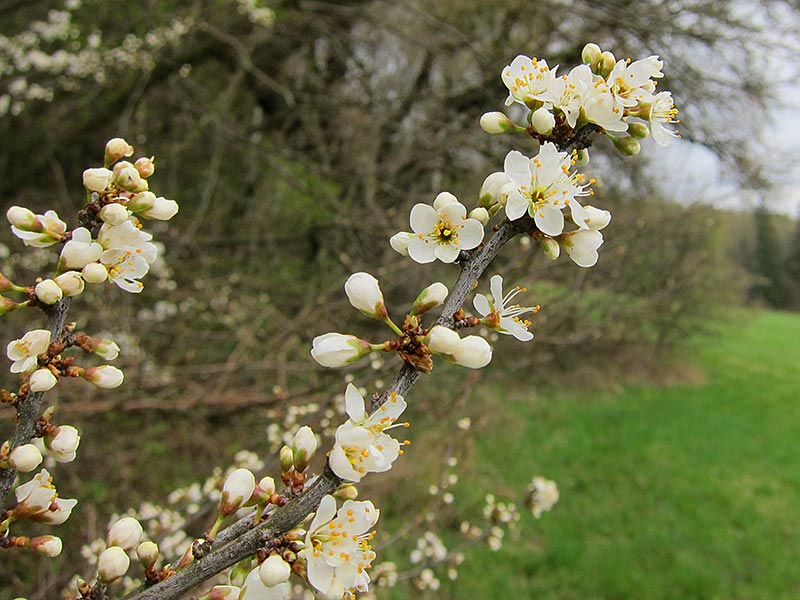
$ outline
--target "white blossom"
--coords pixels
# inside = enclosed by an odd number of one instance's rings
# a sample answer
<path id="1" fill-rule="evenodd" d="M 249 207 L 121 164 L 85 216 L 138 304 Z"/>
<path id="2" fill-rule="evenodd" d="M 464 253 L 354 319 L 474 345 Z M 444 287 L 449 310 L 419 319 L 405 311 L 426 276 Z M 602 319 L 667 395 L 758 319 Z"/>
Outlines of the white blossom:
<path id="1" fill-rule="evenodd" d="M 85 170 L 83 174 L 83 184 L 87 191 L 100 193 L 106 190 L 109 186 L 112 174 L 111 170 L 104 168 L 91 168 Z"/>
<path id="2" fill-rule="evenodd" d="M 493 275 L 490 281 L 492 301 L 482 294 L 476 294 L 473 303 L 476 310 L 484 319 L 484 324 L 495 329 L 500 333 L 513 336 L 520 341 L 527 341 L 533 338 L 533 334 L 528 331 L 529 321 L 520 319 L 521 315 L 531 312 L 535 313 L 539 309 L 535 307 L 525 307 L 510 303 L 516 295 L 527 290 L 516 286 L 507 294 L 503 295 L 503 278 L 499 275 Z"/>
<path id="3" fill-rule="evenodd" d="M 57 377 L 47 368 L 41 368 L 34 371 L 31 375 L 28 381 L 31 392 L 43 392 L 51 389 L 57 384 Z"/>
<path id="4" fill-rule="evenodd" d="M 34 292 L 38 300 L 44 304 L 52 305 L 62 299 L 63 295 L 63 291 L 53 279 L 46 279 L 36 284 L 34 288 Z"/>
<path id="5" fill-rule="evenodd" d="M 642 97 L 651 95 L 655 89 L 655 85 L 651 78 L 660 78 L 664 76 L 661 70 L 663 63 L 656 55 L 632 62 L 623 60 L 617 61 L 607 79 L 609 89 L 618 103 L 625 107 L 634 107 Z"/>
<path id="6" fill-rule="evenodd" d="M 85 284 L 80 272 L 70 270 L 55 277 L 54 281 L 61 289 L 66 296 L 76 296 L 81 294 L 84 290 Z"/>
<path id="7" fill-rule="evenodd" d="M 291 585 L 287 582 L 281 583 L 272 587 L 267 587 L 261 579 L 259 567 L 255 567 L 247 576 L 242 586 L 237 600 L 286 600 L 291 594 Z M 226 594 L 220 598 L 229 598 Z"/>
<path id="8" fill-rule="evenodd" d="M 12 225 L 11 229 L 15 236 L 23 240 L 24 245 L 41 248 L 48 247 L 63 239 L 66 232 L 66 223 L 60 219 L 55 211 L 49 210 L 42 215 L 34 215 L 31 221 L 32 212 L 21 207 L 12 206 L 7 213 L 7 217 Z"/>
<path id="9" fill-rule="evenodd" d="M 451 360 L 457 364 L 469 368 L 475 369 L 484 367 L 491 361 L 492 355 L 492 350 L 490 345 L 484 338 L 474 335 L 463 337 L 452 355 Z"/>
<path id="10" fill-rule="evenodd" d="M 335 368 L 344 366 L 351 363 L 368 354 L 372 351 L 371 344 L 355 336 L 332 332 L 313 338 L 311 354 L 315 361 L 324 367 Z"/>
<path id="11" fill-rule="evenodd" d="M 59 265 L 59 269 L 82 269 L 87 265 L 97 261 L 103 253 L 103 247 L 98 243 L 92 240 L 91 234 L 88 229 L 82 227 L 74 229 L 71 239 L 66 243 L 62 249 Z"/>
<path id="12" fill-rule="evenodd" d="M 531 483 L 528 487 L 528 502 L 534 515 L 538 520 L 543 512 L 550 511 L 559 499 L 559 492 L 555 482 L 541 477 L 534 477 Z"/>
<path id="13" fill-rule="evenodd" d="M 538 155 L 530 159 L 517 151 L 509 152 L 505 160 L 505 173 L 511 182 L 506 186 L 508 198 L 505 208 L 508 219 L 513 220 L 521 218 L 526 212 L 533 217 L 537 227 L 546 235 L 558 235 L 563 232 L 564 223 L 563 208 L 569 208 L 574 222 L 580 226 L 586 219 L 586 212 L 575 197 L 589 194 L 585 185 L 578 185 L 579 175 L 570 173 L 571 159 L 567 153 L 558 152 L 554 144 L 548 142 L 543 144 Z"/>
<path id="14" fill-rule="evenodd" d="M 418 263 L 430 263 L 437 259 L 447 263 L 455 262 L 461 250 L 469 250 L 478 246 L 483 239 L 483 226 L 478 220 L 468 218 L 466 208 L 450 194 L 444 193 L 438 195 L 433 206 L 419 203 L 412 208 L 410 219 L 413 234 L 409 240 L 408 255 Z"/>
<path id="15" fill-rule="evenodd" d="M 54 432 L 45 440 L 47 449 L 50 455 L 58 462 L 66 463 L 74 460 L 80 441 L 80 436 L 78 431 L 75 427 L 67 425 L 63 425 L 56 428 Z"/>
<path id="16" fill-rule="evenodd" d="M 346 500 L 337 513 L 335 499 L 331 496 L 324 496 L 310 525 L 305 540 L 305 548 L 298 553 L 306 562 L 308 580 L 314 588 L 323 594 L 343 596 L 345 592 L 367 592 L 370 579 L 368 571 L 375 556 L 369 543 L 373 535 L 368 532 L 378 520 L 379 512 L 370 501 Z"/>
<path id="17" fill-rule="evenodd" d="M 364 398 L 353 384 L 348 384 L 345 394 L 346 411 L 349 417 L 348 421 L 336 429 L 334 448 L 330 452 L 329 463 L 332 470 L 342 479 L 357 482 L 368 472 L 383 472 L 389 470 L 400 451 L 400 443 L 384 432 L 395 425 L 397 420 L 407 406 L 403 397 L 392 392 L 388 400 L 370 416 L 366 411 Z"/>
<path id="18" fill-rule="evenodd" d="M 7 355 L 10 360 L 14 361 L 10 369 L 12 373 L 17 373 L 30 371 L 36 367 L 38 363 L 38 355 L 42 354 L 46 352 L 50 343 L 50 338 L 51 334 L 49 330 L 44 330 L 38 329 L 27 332 L 21 339 L 14 340 L 7 345 Z"/>
<path id="19" fill-rule="evenodd" d="M 550 70 L 545 60 L 519 55 L 511 63 L 503 68 L 501 76 L 503 82 L 509 90 L 509 95 L 506 101 L 506 106 L 515 102 L 528 106 L 538 101 L 544 102 L 550 98 L 550 88 L 555 78 L 555 70 Z"/>
<path id="20" fill-rule="evenodd" d="M 680 137 L 677 132 L 664 126 L 666 124 L 674 124 L 678 122 L 675 118 L 679 112 L 674 106 L 673 100 L 670 92 L 666 91 L 657 94 L 648 99 L 650 104 L 649 119 L 651 127 L 651 133 L 654 140 L 661 146 L 667 146 L 671 143 L 672 139 Z"/>
<path id="21" fill-rule="evenodd" d="M 561 243 L 564 248 L 571 259 L 579 266 L 588 268 L 596 264 L 598 257 L 598 248 L 603 244 L 603 236 L 600 231 L 592 230 L 579 230 L 566 233 L 561 236 Z"/>

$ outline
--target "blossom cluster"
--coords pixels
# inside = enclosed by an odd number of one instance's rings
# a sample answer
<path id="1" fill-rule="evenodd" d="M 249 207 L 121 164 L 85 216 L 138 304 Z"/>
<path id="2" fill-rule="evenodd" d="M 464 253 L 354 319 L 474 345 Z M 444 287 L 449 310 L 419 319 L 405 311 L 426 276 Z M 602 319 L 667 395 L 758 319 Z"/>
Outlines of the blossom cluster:
<path id="1" fill-rule="evenodd" d="M 626 133 L 630 136 L 613 138 L 617 147 L 626 154 L 637 154 L 640 146 L 636 140 L 651 135 L 658 144 L 666 146 L 679 134 L 666 125 L 677 123 L 676 112 L 670 91 L 656 92 L 657 79 L 663 77 L 663 62 L 655 55 L 639 60 L 617 60 L 611 52 L 602 50 L 595 44 L 586 44 L 582 53 L 583 63 L 563 75 L 557 75 L 557 67 L 551 69 L 544 59 L 519 55 L 502 70 L 501 77 L 509 92 L 506 105 L 519 104 L 529 108 L 527 128 L 517 125 L 502 113 L 486 113 L 481 120 L 482 127 L 490 134 L 526 130 L 538 136 L 549 136 L 559 128 L 578 129 L 588 124 L 592 124 L 607 132 Z"/>

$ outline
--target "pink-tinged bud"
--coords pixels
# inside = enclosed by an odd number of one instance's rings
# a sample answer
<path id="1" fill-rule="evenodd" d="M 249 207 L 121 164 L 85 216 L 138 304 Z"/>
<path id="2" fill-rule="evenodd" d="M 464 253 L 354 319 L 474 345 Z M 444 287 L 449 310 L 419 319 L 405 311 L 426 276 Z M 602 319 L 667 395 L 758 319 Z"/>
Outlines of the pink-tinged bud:
<path id="1" fill-rule="evenodd" d="M 62 541 L 59 537 L 50 535 L 35 537 L 30 539 L 30 547 L 43 555 L 50 557 L 56 557 L 62 552 Z"/>
<path id="2" fill-rule="evenodd" d="M 43 303 L 43 304 L 52 305 L 59 301 L 63 296 L 63 292 L 54 280 L 50 279 L 46 279 L 36 285 L 34 289 L 34 292 L 39 301 Z"/>
<path id="3" fill-rule="evenodd" d="M 425 341 L 431 351 L 445 355 L 452 355 L 460 345 L 461 339 L 458 333 L 446 327 L 439 325 L 435 325 L 430 331 Z"/>
<path id="4" fill-rule="evenodd" d="M 26 304 L 17 303 L 10 299 L 0 295 L 0 316 L 11 312 L 25 305 Z"/>
<path id="5" fill-rule="evenodd" d="M 207 600 L 237 600 L 240 596 L 241 592 L 241 588 L 229 585 L 217 585 L 212 588 L 204 598 Z"/>
<path id="6" fill-rule="evenodd" d="M 525 131 L 525 129 L 516 124 L 502 112 L 487 112 L 480 117 L 480 126 L 486 133 L 493 134 L 498 134 L 512 132 Z"/>
<path id="7" fill-rule="evenodd" d="M 399 232 L 390 238 L 390 245 L 395 251 L 403 256 L 408 256 L 408 248 L 411 234 L 407 232 Z"/>
<path id="8" fill-rule="evenodd" d="M 352 306 L 356 308 L 365 314 L 377 320 L 386 320 L 387 314 L 383 296 L 376 278 L 367 273 L 359 272 L 351 275 L 343 286 Z"/>
<path id="9" fill-rule="evenodd" d="M 169 200 L 162 197 L 157 197 L 150 208 L 140 212 L 141 216 L 146 218 L 165 221 L 171 219 L 179 210 L 178 203 L 173 200 Z"/>
<path id="10" fill-rule="evenodd" d="M 302 426 L 296 433 L 293 438 L 291 446 L 293 453 L 293 464 L 297 472 L 302 472 L 306 469 L 311 458 L 317 450 L 317 440 L 311 428 L 307 426 Z"/>
<path id="11" fill-rule="evenodd" d="M 66 463 L 74 460 L 80 441 L 80 436 L 78 431 L 74 426 L 65 425 L 57 427 L 53 433 L 45 440 L 47 449 L 57 462 Z"/>
<path id="12" fill-rule="evenodd" d="M 6 216 L 10 224 L 22 230 L 27 231 L 35 230 L 37 222 L 36 219 L 36 215 L 30 210 L 26 208 L 18 206 L 13 206 L 8 209 Z"/>
<path id="13" fill-rule="evenodd" d="M 40 368 L 32 373 L 29 379 L 29 384 L 31 392 L 44 392 L 53 388 L 57 382 L 56 376 L 47 368 Z"/>
<path id="14" fill-rule="evenodd" d="M 105 152 L 104 161 L 106 166 L 110 166 L 123 158 L 133 156 L 134 148 L 121 138 L 113 138 L 108 141 L 105 148 Z"/>
<path id="15" fill-rule="evenodd" d="M 132 517 L 125 517 L 116 521 L 110 528 L 107 538 L 107 546 L 118 546 L 126 550 L 131 550 L 138 545 L 143 533 L 143 529 L 139 521 Z"/>
<path id="16" fill-rule="evenodd" d="M 549 135 L 552 131 L 555 125 L 555 119 L 552 113 L 544 107 L 542 107 L 531 113 L 531 125 L 536 132 L 543 135 Z"/>
<path id="17" fill-rule="evenodd" d="M 98 577 L 104 584 L 109 584 L 119 579 L 125 575 L 130 565 L 130 560 L 124 549 L 118 546 L 112 546 L 104 550 L 100 555 L 98 561 Z"/>
<path id="18" fill-rule="evenodd" d="M 415 300 L 411 310 L 411 315 L 420 315 L 442 304 L 445 300 L 449 292 L 447 287 L 442 282 L 435 282 L 424 289 Z"/>
<path id="19" fill-rule="evenodd" d="M 476 207 L 469 213 L 469 217 L 477 220 L 485 227 L 488 223 L 490 219 L 490 215 L 487 209 L 483 207 Z"/>
<path id="20" fill-rule="evenodd" d="M 258 570 L 260 579 L 265 586 L 271 588 L 287 581 L 291 574 L 291 566 L 279 555 L 275 554 L 270 556 L 260 565 Z"/>
<path id="21" fill-rule="evenodd" d="M 34 444 L 26 444 L 16 447 L 10 454 L 8 460 L 11 466 L 18 471 L 24 473 L 30 472 L 37 468 L 43 459 L 41 452 Z"/>
<path id="22" fill-rule="evenodd" d="M 92 168 L 84 171 L 83 176 L 83 186 L 90 192 L 97 192 L 99 193 L 105 191 L 109 185 L 113 172 L 105 168 Z"/>
<path id="23" fill-rule="evenodd" d="M 108 274 L 107 268 L 100 263 L 94 262 L 84 266 L 81 273 L 85 283 L 96 284 L 106 281 Z"/>
<path id="24" fill-rule="evenodd" d="M 330 368 L 335 368 L 347 365 L 370 353 L 372 349 L 369 343 L 355 336 L 332 332 L 313 338 L 311 355 L 320 365 Z"/>
<path id="25" fill-rule="evenodd" d="M 115 165 L 112 176 L 111 181 L 116 188 L 135 193 L 140 192 L 147 191 L 149 186 L 146 180 L 144 180 L 134 166 L 130 162 L 122 161 Z"/>
<path id="26" fill-rule="evenodd" d="M 250 499 L 255 489 L 255 478 L 252 472 L 246 469 L 241 468 L 236 470 L 228 476 L 224 483 L 220 503 L 219 511 L 221 515 L 228 516 L 234 513 Z"/>
<path id="27" fill-rule="evenodd" d="M 99 213 L 99 217 L 106 223 L 112 226 L 121 224 L 129 219 L 129 212 L 127 208 L 121 204 L 115 202 L 103 206 Z"/>
<path id="28" fill-rule="evenodd" d="M 146 541 L 138 544 L 136 551 L 137 556 L 141 564 L 147 569 L 153 568 L 159 556 L 159 550 L 157 544 L 151 541 Z"/>
<path id="29" fill-rule="evenodd" d="M 484 367 L 491 361 L 492 355 L 492 350 L 490 345 L 484 338 L 474 335 L 464 337 L 452 355 L 455 363 L 465 367 L 475 369 Z"/>
<path id="30" fill-rule="evenodd" d="M 72 297 L 79 295 L 84 291 L 85 284 L 80 272 L 76 271 L 68 271 L 56 277 L 54 281 L 62 291 L 64 295 Z"/>
<path id="31" fill-rule="evenodd" d="M 545 256 L 551 260 L 556 260 L 560 254 L 560 246 L 558 241 L 548 236 L 542 236 L 539 240 L 539 244 L 545 255 Z"/>
<path id="32" fill-rule="evenodd" d="M 124 379 L 124 373 L 119 369 L 110 365 L 103 365 L 99 367 L 89 368 L 85 369 L 81 376 L 86 380 L 98 387 L 104 389 L 112 389 L 121 385 Z"/>
<path id="33" fill-rule="evenodd" d="M 154 161 L 154 157 L 141 157 L 134 162 L 134 166 L 143 178 L 147 178 L 154 174 L 155 168 Z"/>

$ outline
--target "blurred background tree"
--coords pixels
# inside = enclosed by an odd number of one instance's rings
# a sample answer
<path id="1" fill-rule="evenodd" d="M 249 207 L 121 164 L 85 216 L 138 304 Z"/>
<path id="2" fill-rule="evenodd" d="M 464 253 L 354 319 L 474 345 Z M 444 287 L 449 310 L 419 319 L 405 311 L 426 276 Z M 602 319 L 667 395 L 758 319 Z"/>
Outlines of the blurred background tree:
<path id="1" fill-rule="evenodd" d="M 182 207 L 171 227 L 159 232 L 169 251 L 140 302 L 101 292 L 94 295 L 92 319 L 120 337 L 128 384 L 114 398 L 59 395 L 62 411 L 97 438 L 97 446 L 82 445 L 83 464 L 105 455 L 102 430 L 130 418 L 156 432 L 192 431 L 165 437 L 121 461 L 121 469 L 98 469 L 97 481 L 110 477 L 147 495 L 193 475 L 170 461 L 179 452 L 214 461 L 262 441 L 220 436 L 219 424 L 235 429 L 273 409 L 284 414 L 293 401 L 329 407 L 331 388 L 341 392 L 339 376 L 323 372 L 307 357 L 311 338 L 355 317 L 340 288 L 350 271 L 369 271 L 380 280 L 390 306 L 435 280 L 449 281 L 447 268 L 431 267 L 429 279 L 421 281 L 385 242 L 406 223 L 409 208 L 447 189 L 463 200 L 475 196 L 483 178 L 499 168 L 509 146 L 503 136 L 486 136 L 477 125 L 481 113 L 503 107 L 499 71 L 518 53 L 547 57 L 549 64 L 579 64 L 582 45 L 593 40 L 619 57 L 658 54 L 666 61 L 664 82 L 681 110 L 683 139 L 713 149 L 732 179 L 748 175 L 736 166 L 764 149 L 760 133 L 763 112 L 776 101 L 771 65 L 779 65 L 797 43 L 797 3 L 636 0 L 511 0 L 327 1 L 317 0 L 143 0 L 134 8 L 98 0 L 0 0 L 0 195 L 6 205 L 21 203 L 33 209 L 53 207 L 66 216 L 78 205 L 81 171 L 100 162 L 96 152 L 109 137 L 124 136 L 144 154 L 159 156 L 155 178 Z M 752 281 L 735 259 L 744 217 L 684 198 L 680 204 L 667 199 L 648 168 L 617 156 L 609 143 L 593 148 L 589 172 L 599 176 L 597 205 L 613 211 L 598 266 L 589 272 L 573 268 L 565 256 L 551 264 L 531 242 L 504 266 L 508 280 L 529 286 L 531 300 L 544 306 L 532 328 L 537 338 L 525 351 L 498 349 L 498 358 L 526 375 L 529 384 L 597 367 L 617 375 L 631 374 L 632 364 L 653 363 L 717 321 Z M 776 238 L 761 212 L 756 213 L 757 264 L 779 269 Z M 370 369 L 354 370 L 357 380 L 378 386 L 397 366 L 374 361 Z M 1 238 L 5 274 L 28 273 L 33 265 L 17 262 L 10 235 Z M 133 500 L 98 484 L 93 499 L 120 508 Z M 142 466 L 160 457 L 164 481 L 153 483 Z M 425 406 L 447 401 L 440 391 L 428 388 Z M 9 322 L 21 330 L 24 316 L 15 314 Z"/>

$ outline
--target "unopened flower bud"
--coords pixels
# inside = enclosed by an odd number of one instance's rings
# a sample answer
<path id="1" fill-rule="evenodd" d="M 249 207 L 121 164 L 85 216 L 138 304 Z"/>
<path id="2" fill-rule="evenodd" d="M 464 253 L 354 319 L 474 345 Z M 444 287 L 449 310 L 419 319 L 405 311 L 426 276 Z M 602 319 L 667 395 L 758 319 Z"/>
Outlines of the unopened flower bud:
<path id="1" fill-rule="evenodd" d="M 112 173 L 109 169 L 103 168 L 92 168 L 84 171 L 83 176 L 83 186 L 90 192 L 102 192 L 106 190 L 111 180 Z"/>
<path id="2" fill-rule="evenodd" d="M 477 220 L 485 227 L 488 223 L 490 219 L 490 215 L 487 209 L 483 207 L 476 207 L 469 213 L 469 217 Z"/>
<path id="3" fill-rule="evenodd" d="M 126 161 L 122 161 L 115 165 L 111 181 L 117 188 L 134 193 L 146 191 L 148 187 L 147 181 L 141 177 L 139 173 L 132 164 Z"/>
<path id="4" fill-rule="evenodd" d="M 141 216 L 151 219 L 160 220 L 170 220 L 179 210 L 179 206 L 177 202 L 173 200 L 169 200 L 162 197 L 157 197 L 154 201 L 151 207 L 140 212 Z"/>
<path id="5" fill-rule="evenodd" d="M 34 291 L 37 297 L 43 304 L 52 305 L 59 301 L 63 296 L 63 292 L 54 280 L 50 279 L 46 279 L 35 286 Z"/>
<path id="6" fill-rule="evenodd" d="M 535 131 L 543 135 L 549 135 L 552 131 L 555 125 L 555 117 L 547 108 L 541 107 L 533 112 L 531 115 L 531 125 Z"/>
<path id="7" fill-rule="evenodd" d="M 279 462 L 281 467 L 281 471 L 285 473 L 289 471 L 293 468 L 293 453 L 292 449 L 288 446 L 284 445 L 279 452 Z"/>
<path id="8" fill-rule="evenodd" d="M 155 168 L 154 161 L 154 157 L 141 157 L 134 162 L 134 166 L 143 178 L 147 178 L 151 176 L 154 172 Z"/>
<path id="9" fill-rule="evenodd" d="M 548 236 L 542 236 L 539 240 L 539 244 L 547 258 L 551 260 L 556 260 L 560 254 L 560 246 L 557 240 Z"/>
<path id="10" fill-rule="evenodd" d="M 119 579 L 125 575 L 130 565 L 130 560 L 124 549 L 118 546 L 112 546 L 104 550 L 100 555 L 98 561 L 98 577 L 104 584 L 109 584 Z"/>
<path id="11" fill-rule="evenodd" d="M 84 290 L 85 284 L 80 272 L 76 271 L 68 271 L 58 276 L 54 280 L 65 295 L 70 297 L 80 295 Z"/>
<path id="12" fill-rule="evenodd" d="M 430 331 L 426 339 L 426 343 L 431 351 L 446 355 L 452 355 L 460 344 L 461 339 L 457 332 L 441 325 L 435 325 Z"/>
<path id="13" fill-rule="evenodd" d="M 118 357 L 120 349 L 116 343 L 108 339 L 96 340 L 96 343 L 93 347 L 95 354 L 106 360 L 113 360 Z"/>
<path id="14" fill-rule="evenodd" d="M 379 320 L 385 320 L 388 316 L 383 296 L 376 278 L 367 273 L 359 272 L 351 275 L 345 283 L 344 288 L 351 305 L 370 317 Z"/>
<path id="15" fill-rule="evenodd" d="M 423 289 L 414 302 L 411 311 L 411 315 L 420 315 L 442 304 L 445 300 L 449 292 L 447 287 L 442 282 L 436 282 Z"/>
<path id="16" fill-rule="evenodd" d="M 639 139 L 644 139 L 648 136 L 650 132 L 649 128 L 646 123 L 635 121 L 637 122 L 629 122 L 627 132 L 633 137 Z"/>
<path id="17" fill-rule="evenodd" d="M 159 550 L 157 544 L 151 541 L 146 541 L 139 544 L 136 549 L 137 556 L 141 564 L 147 569 L 151 569 L 155 564 L 159 555 Z"/>
<path id="18" fill-rule="evenodd" d="M 18 471 L 24 473 L 30 472 L 37 468 L 43 459 L 41 452 L 35 445 L 29 443 L 16 447 L 9 455 L 8 460 L 11 466 Z"/>
<path id="19" fill-rule="evenodd" d="M 352 483 L 348 482 L 348 483 L 343 484 L 335 491 L 333 495 L 338 499 L 343 500 L 355 500 L 358 496 L 358 490 L 356 486 Z"/>
<path id="20" fill-rule="evenodd" d="M 288 580 L 291 574 L 291 566 L 279 555 L 275 554 L 268 557 L 259 567 L 259 576 L 264 585 L 271 588 Z"/>
<path id="21" fill-rule="evenodd" d="M 498 204 L 505 204 L 508 195 L 503 194 L 502 189 L 511 182 L 505 172 L 496 172 L 489 175 L 482 184 L 479 194 L 478 205 L 489 209 Z"/>
<path id="22" fill-rule="evenodd" d="M 600 61 L 598 65 L 598 70 L 595 72 L 602 77 L 605 78 L 610 74 L 616 64 L 616 60 L 614 55 L 609 51 L 605 51 L 601 53 Z"/>
<path id="23" fill-rule="evenodd" d="M 240 597 L 241 591 L 240 587 L 229 585 L 216 585 L 203 597 L 207 600 L 236 600 Z"/>
<path id="24" fill-rule="evenodd" d="M 311 458 L 317 450 L 317 440 L 311 428 L 307 426 L 302 426 L 295 434 L 292 441 L 293 461 L 294 467 L 297 472 L 303 472 L 306 468 Z"/>
<path id="25" fill-rule="evenodd" d="M 128 202 L 126 206 L 129 210 L 135 213 L 139 213 L 148 210 L 153 207 L 156 200 L 156 197 L 154 193 L 149 191 L 144 191 L 134 195 Z"/>
<path id="26" fill-rule="evenodd" d="M 390 238 L 390 245 L 395 251 L 403 256 L 408 256 L 408 248 L 411 234 L 407 232 L 399 232 Z"/>
<path id="27" fill-rule="evenodd" d="M 493 134 L 498 134 L 512 132 L 525 131 L 525 129 L 516 124 L 502 112 L 487 112 L 480 117 L 480 126 L 486 133 Z"/>
<path id="28" fill-rule="evenodd" d="M 219 511 L 221 515 L 228 516 L 234 513 L 245 503 L 250 499 L 255 489 L 255 478 L 252 472 L 247 469 L 241 468 L 231 473 L 226 479 L 224 483 L 221 497 Z"/>
<path id="29" fill-rule="evenodd" d="M 98 387 L 104 389 L 112 389 L 121 385 L 124 379 L 124 373 L 119 369 L 110 365 L 103 365 L 98 367 L 90 368 L 85 369 L 81 376 L 86 380 Z"/>
<path id="30" fill-rule="evenodd" d="M 581 54 L 581 58 L 583 63 L 593 67 L 600 63 L 602 51 L 600 47 L 594 43 L 589 43 L 584 46 Z"/>
<path id="31" fill-rule="evenodd" d="M 35 537 L 30 539 L 30 547 L 39 553 L 49 557 L 56 557 L 62 552 L 62 541 L 59 537 L 50 535 Z"/>
<path id="32" fill-rule="evenodd" d="M 107 538 L 107 546 L 118 546 L 126 551 L 132 549 L 138 545 L 144 530 L 138 520 L 132 517 L 125 517 L 116 521 L 110 528 Z"/>
<path id="33" fill-rule="evenodd" d="M 465 367 L 475 369 L 484 367 L 491 361 L 492 355 L 492 350 L 490 345 L 484 338 L 475 335 L 471 335 L 461 339 L 460 343 L 452 354 L 454 361 L 458 364 Z"/>
<path id="34" fill-rule="evenodd" d="M 121 224 L 127 220 L 129 216 L 129 212 L 127 208 L 121 204 L 115 202 L 106 205 L 100 210 L 99 215 L 102 220 L 109 225 L 117 225 Z"/>
<path id="35" fill-rule="evenodd" d="M 109 166 L 115 163 L 119 160 L 125 157 L 129 157 L 134 153 L 134 148 L 121 138 L 113 138 L 106 143 L 104 161 L 106 166 Z"/>
<path id="36" fill-rule="evenodd" d="M 108 276 L 108 270 L 103 264 L 95 262 L 84 265 L 81 273 L 85 282 L 92 284 L 96 284 L 104 282 Z"/>
<path id="37" fill-rule="evenodd" d="M 8 209 L 6 216 L 10 224 L 18 228 L 26 231 L 35 230 L 37 224 L 36 215 L 30 210 L 26 208 L 18 206 L 13 206 Z"/>
<path id="38" fill-rule="evenodd" d="M 258 482 L 257 486 L 261 493 L 263 495 L 267 497 L 275 493 L 276 489 L 274 478 L 269 476 L 265 476 Z"/>
<path id="39" fill-rule="evenodd" d="M 43 392 L 51 389 L 57 384 L 57 378 L 48 368 L 41 368 L 34 371 L 31 375 L 28 382 L 32 392 Z"/>
<path id="40" fill-rule="evenodd" d="M 640 152 L 641 148 L 640 143 L 634 137 L 628 136 L 617 137 L 615 136 L 609 136 L 617 150 L 624 156 L 635 156 Z"/>
<path id="41" fill-rule="evenodd" d="M 311 354 L 317 363 L 325 367 L 334 368 L 345 366 L 372 352 L 371 344 L 355 336 L 332 332 L 313 338 Z"/>
<path id="42" fill-rule="evenodd" d="M 54 457 L 57 462 L 65 463 L 74 460 L 80 441 L 80 436 L 78 431 L 75 427 L 67 425 L 63 425 L 56 428 L 56 430 L 45 440 L 48 451 Z"/>

